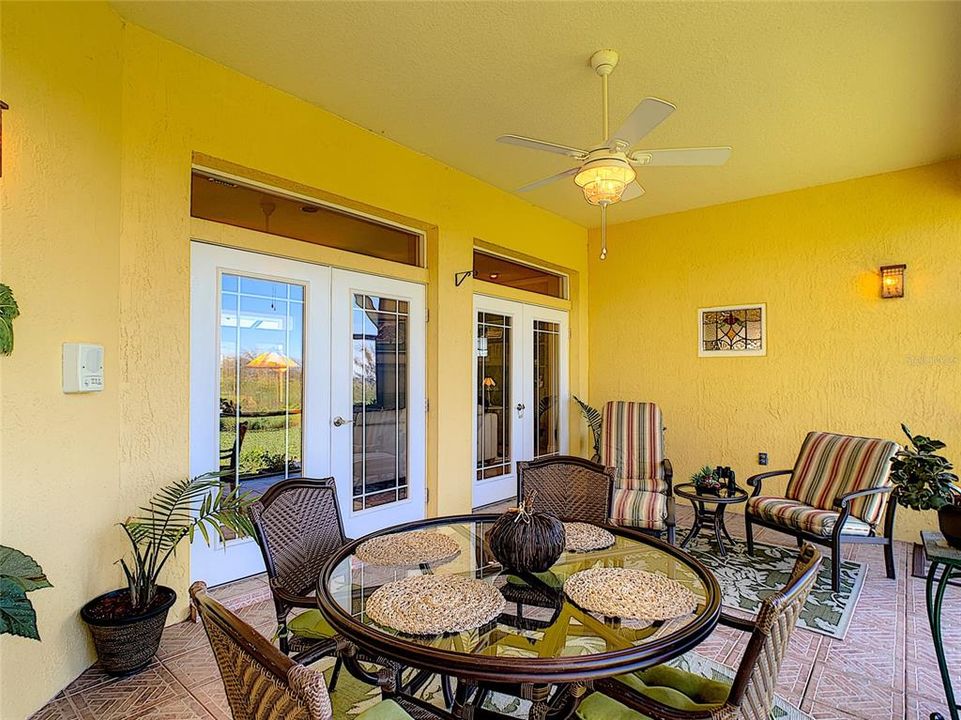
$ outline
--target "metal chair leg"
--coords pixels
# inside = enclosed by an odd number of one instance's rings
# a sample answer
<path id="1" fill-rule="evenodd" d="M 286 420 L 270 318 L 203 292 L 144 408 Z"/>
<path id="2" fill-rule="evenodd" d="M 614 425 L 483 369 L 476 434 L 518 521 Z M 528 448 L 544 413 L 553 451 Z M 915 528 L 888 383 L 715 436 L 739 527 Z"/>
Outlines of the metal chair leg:
<path id="1" fill-rule="evenodd" d="M 753 526 L 751 522 L 750 517 L 746 512 L 744 517 L 745 525 L 745 532 L 748 554 L 754 556 Z"/>
<path id="2" fill-rule="evenodd" d="M 342 658 L 338 656 L 335 662 L 332 672 L 330 681 L 328 685 L 328 690 L 334 693 L 343 663 Z"/>
<path id="3" fill-rule="evenodd" d="M 840 542 L 838 542 L 833 549 L 831 561 L 832 561 L 832 592 L 837 593 L 840 591 L 840 572 L 843 556 Z"/>
<path id="4" fill-rule="evenodd" d="M 894 552 L 893 539 L 889 536 L 884 547 L 885 562 L 887 579 L 896 579 L 896 572 L 894 558 Z"/>

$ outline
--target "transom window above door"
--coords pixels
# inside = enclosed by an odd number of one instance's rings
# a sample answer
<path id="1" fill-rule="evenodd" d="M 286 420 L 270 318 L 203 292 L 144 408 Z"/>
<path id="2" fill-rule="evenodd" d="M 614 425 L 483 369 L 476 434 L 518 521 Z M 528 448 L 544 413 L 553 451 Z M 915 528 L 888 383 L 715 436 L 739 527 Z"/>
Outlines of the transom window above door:
<path id="1" fill-rule="evenodd" d="M 494 254 L 475 249 L 473 256 L 473 275 L 475 279 L 500 285 L 561 299 L 567 299 L 567 276 Z"/>
<path id="2" fill-rule="evenodd" d="M 322 203 L 286 195 L 276 191 L 245 184 L 194 168 L 191 177 L 191 216 L 202 219 L 257 231 L 414 266 L 422 266 L 422 234 L 398 226 L 364 217 Z"/>

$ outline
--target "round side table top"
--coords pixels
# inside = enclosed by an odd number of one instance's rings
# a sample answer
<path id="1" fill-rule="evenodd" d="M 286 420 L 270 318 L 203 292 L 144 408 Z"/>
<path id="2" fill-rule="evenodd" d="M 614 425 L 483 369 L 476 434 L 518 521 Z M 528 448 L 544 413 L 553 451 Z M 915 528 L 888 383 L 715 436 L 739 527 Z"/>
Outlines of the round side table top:
<path id="1" fill-rule="evenodd" d="M 717 494 L 708 493 L 698 494 L 694 483 L 686 483 L 675 486 L 674 491 L 676 495 L 690 500 L 704 502 L 719 504 L 733 504 L 743 502 L 748 498 L 748 492 L 737 485 L 732 492 L 725 486 L 720 489 Z"/>

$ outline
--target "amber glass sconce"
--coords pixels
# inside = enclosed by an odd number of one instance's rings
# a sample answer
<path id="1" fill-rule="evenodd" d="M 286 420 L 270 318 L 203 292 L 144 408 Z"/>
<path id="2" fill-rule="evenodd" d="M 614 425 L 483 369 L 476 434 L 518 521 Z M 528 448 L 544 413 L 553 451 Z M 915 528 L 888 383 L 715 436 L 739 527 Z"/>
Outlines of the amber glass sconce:
<path id="1" fill-rule="evenodd" d="M 10 107 L 4 102 L 0 100 L 0 177 L 2 177 L 2 112 L 6 110 Z"/>
<path id="2" fill-rule="evenodd" d="M 906 268 L 905 264 L 883 266 L 880 268 L 881 282 L 881 297 L 886 299 L 889 298 L 900 298 L 904 296 L 904 273 Z"/>

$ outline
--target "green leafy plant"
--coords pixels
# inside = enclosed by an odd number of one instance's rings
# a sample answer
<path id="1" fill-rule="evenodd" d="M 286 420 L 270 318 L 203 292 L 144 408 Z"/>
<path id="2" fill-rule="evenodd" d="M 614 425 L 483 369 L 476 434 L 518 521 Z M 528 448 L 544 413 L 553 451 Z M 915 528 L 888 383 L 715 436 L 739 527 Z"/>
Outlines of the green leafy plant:
<path id="1" fill-rule="evenodd" d="M 708 466 L 704 466 L 691 476 L 691 481 L 698 489 L 714 491 L 719 490 L 722 486 L 722 481 L 713 468 Z"/>
<path id="2" fill-rule="evenodd" d="M 938 509 L 953 502 L 958 493 L 958 476 L 952 472 L 953 466 L 946 458 L 936 453 L 947 446 L 944 442 L 921 435 L 913 435 L 906 425 L 902 423 L 901 428 L 910 441 L 910 446 L 897 452 L 891 468 L 891 480 L 895 484 L 897 501 L 904 506 L 917 510 Z"/>
<path id="3" fill-rule="evenodd" d="M 237 536 L 252 536 L 254 531 L 246 510 L 256 498 L 238 488 L 232 490 L 222 482 L 220 473 L 210 473 L 195 478 L 176 481 L 158 491 L 145 506 L 140 507 L 141 514 L 120 524 L 130 543 L 133 557 L 129 564 L 125 558 L 120 560 L 130 592 L 130 603 L 135 613 L 147 609 L 156 597 L 158 576 L 184 537 L 192 542 L 198 530 L 208 545 L 213 534 L 225 541 L 225 529 Z"/>
<path id="4" fill-rule="evenodd" d="M 26 594 L 39 589 L 52 587 L 39 564 L 31 557 L 16 549 L 0 545 L 0 634 L 10 634 L 40 641 L 36 613 Z"/>
<path id="5" fill-rule="evenodd" d="M 0 355 L 9 355 L 13 352 L 14 343 L 13 320 L 19 316 L 19 308 L 11 290 L 6 284 L 0 284 Z"/>
<path id="6" fill-rule="evenodd" d="M 599 460 L 600 456 L 602 421 L 602 415 L 598 410 L 581 400 L 575 395 L 574 400 L 576 401 L 587 424 L 592 433 L 594 456 L 595 461 Z"/>

